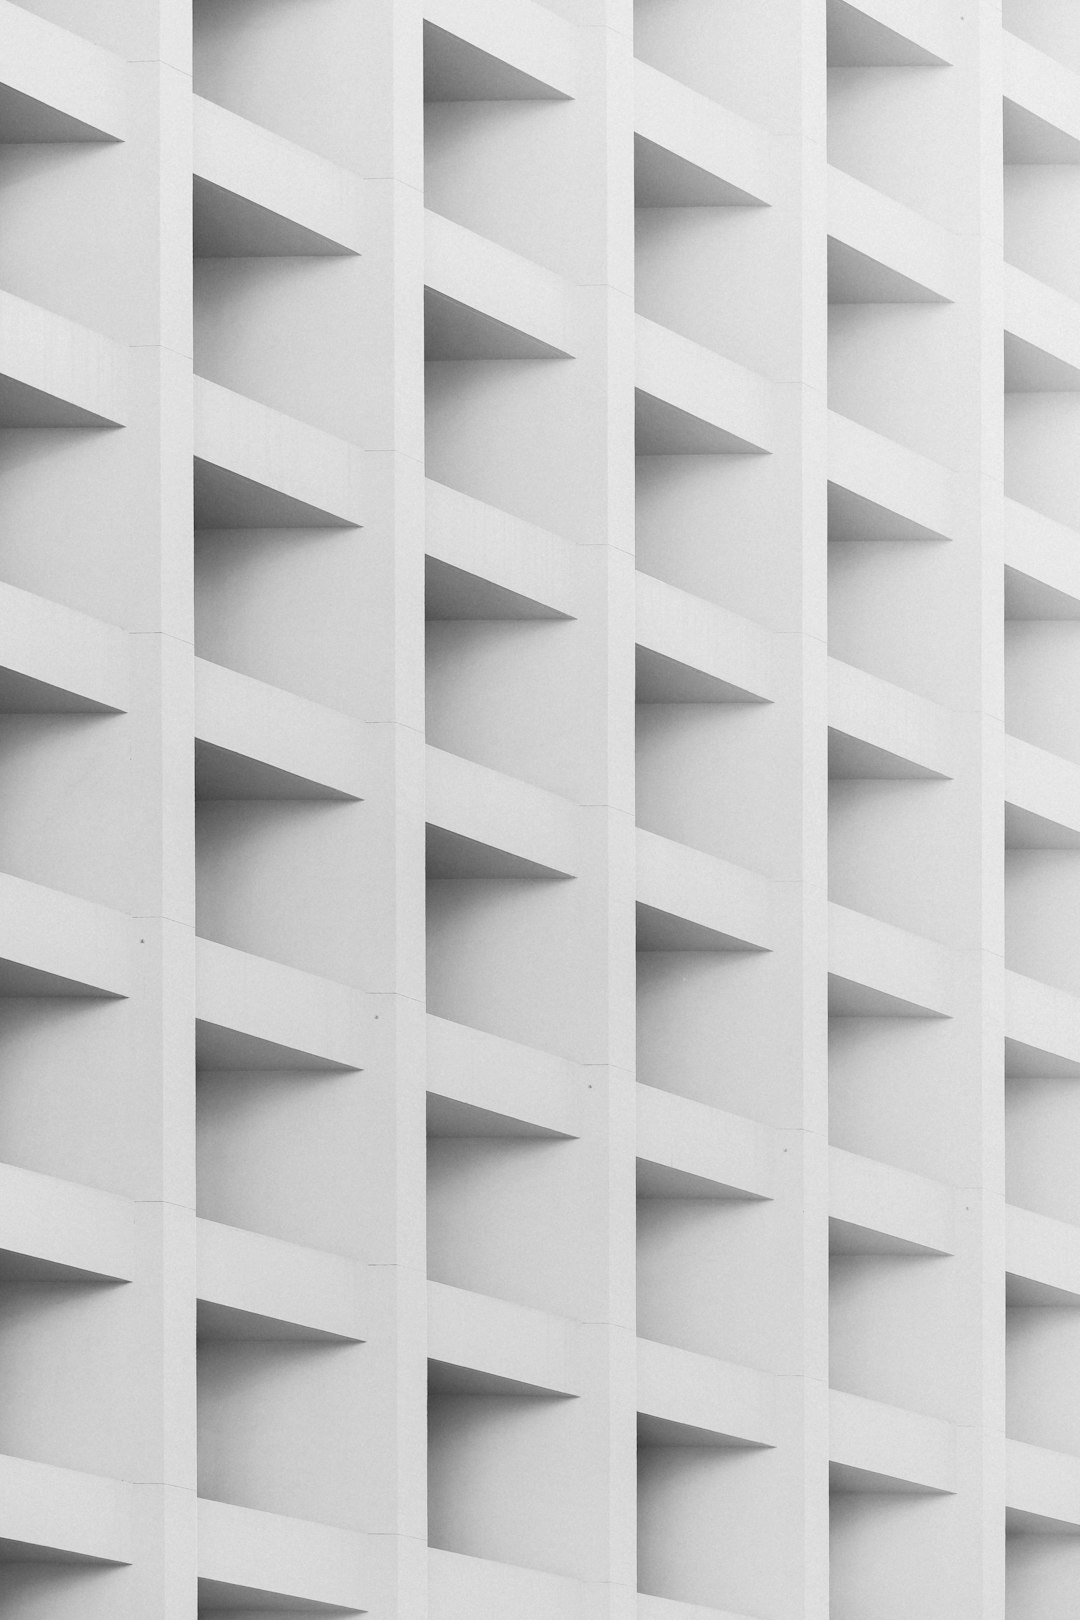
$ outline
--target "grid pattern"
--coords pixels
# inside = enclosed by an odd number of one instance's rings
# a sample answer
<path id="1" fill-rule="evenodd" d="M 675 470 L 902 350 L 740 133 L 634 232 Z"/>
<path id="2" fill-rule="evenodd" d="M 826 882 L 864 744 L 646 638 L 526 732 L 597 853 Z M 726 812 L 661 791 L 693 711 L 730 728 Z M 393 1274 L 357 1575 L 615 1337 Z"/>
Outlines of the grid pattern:
<path id="1" fill-rule="evenodd" d="M 12 1620 L 183 1620 L 316 1614 L 439 1620 L 1073 1620 L 1080 1607 L 1080 24 L 1073 1 L 787 0 L 0 0 L 0 1610 Z"/>

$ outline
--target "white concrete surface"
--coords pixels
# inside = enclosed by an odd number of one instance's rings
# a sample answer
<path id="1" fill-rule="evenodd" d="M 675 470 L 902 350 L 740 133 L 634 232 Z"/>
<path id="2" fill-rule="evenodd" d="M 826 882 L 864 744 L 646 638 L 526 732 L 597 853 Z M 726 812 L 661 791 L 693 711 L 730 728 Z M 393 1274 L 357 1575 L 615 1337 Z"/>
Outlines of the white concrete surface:
<path id="1" fill-rule="evenodd" d="M 314 1614 L 445 1620 L 1073 1620 L 1080 1604 L 1080 385 L 1080 23 L 1061 0 L 19 0 L 0 0 L 0 1612 L 14 1620 L 214 1620 Z"/>

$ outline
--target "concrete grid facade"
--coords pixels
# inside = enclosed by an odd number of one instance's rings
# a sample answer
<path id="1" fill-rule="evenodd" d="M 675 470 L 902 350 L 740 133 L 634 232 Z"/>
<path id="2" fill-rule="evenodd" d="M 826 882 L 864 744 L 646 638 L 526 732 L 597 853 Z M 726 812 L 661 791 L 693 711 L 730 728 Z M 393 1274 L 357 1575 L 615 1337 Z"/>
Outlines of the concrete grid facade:
<path id="1" fill-rule="evenodd" d="M 0 1611 L 7 1620 L 181 1620 L 321 1614 L 423 1620 L 1076 1620 L 1080 1593 L 1080 12 L 1072 1 L 807 0 L 0 0 Z"/>

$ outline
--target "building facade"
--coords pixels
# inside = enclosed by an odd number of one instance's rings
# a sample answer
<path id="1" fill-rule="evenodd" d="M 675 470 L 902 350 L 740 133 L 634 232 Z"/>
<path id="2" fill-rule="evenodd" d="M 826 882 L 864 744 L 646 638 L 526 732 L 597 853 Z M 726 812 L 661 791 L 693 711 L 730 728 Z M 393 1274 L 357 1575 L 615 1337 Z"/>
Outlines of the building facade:
<path id="1" fill-rule="evenodd" d="M 755 0 L 0 0 L 0 1610 L 7 1620 L 215 1620 L 316 1614 L 423 1620 L 1076 1620 L 1080 1595 L 1080 19 L 1074 0 Z"/>

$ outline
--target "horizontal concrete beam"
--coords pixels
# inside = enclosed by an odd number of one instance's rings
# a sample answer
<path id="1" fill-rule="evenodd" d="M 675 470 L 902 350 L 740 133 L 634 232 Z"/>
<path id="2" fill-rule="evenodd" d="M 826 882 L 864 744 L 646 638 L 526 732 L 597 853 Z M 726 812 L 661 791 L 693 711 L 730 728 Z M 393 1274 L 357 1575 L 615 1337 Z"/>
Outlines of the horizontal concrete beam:
<path id="1" fill-rule="evenodd" d="M 1007 1071 L 1044 1076 L 1056 1074 L 1080 1075 L 1080 998 L 1066 991 L 1007 969 L 1004 978 Z"/>
<path id="2" fill-rule="evenodd" d="M 1018 738 L 1005 735 L 1005 784 L 1007 841 L 1018 847 L 1080 847 L 1080 766 Z"/>
<path id="3" fill-rule="evenodd" d="M 525 99 L 548 94 L 561 99 L 574 95 L 580 49 L 576 29 L 548 8 L 531 0 L 427 0 L 424 13 L 425 23 L 471 48 L 475 60 L 444 45 L 427 51 L 426 94 L 433 99 Z"/>
<path id="4" fill-rule="evenodd" d="M 194 379 L 194 453 L 196 460 L 196 525 L 200 528 L 342 526 L 359 526 L 362 520 L 363 454 L 352 445 L 203 378 Z"/>
<path id="5" fill-rule="evenodd" d="M 105 713 L 125 710 L 129 699 L 129 656 L 127 635 L 117 627 L 7 583 L 0 583 L 0 710 Z"/>
<path id="6" fill-rule="evenodd" d="M 573 1137 L 581 1131 L 581 1091 L 585 1082 L 585 1070 L 565 1059 L 429 1014 L 427 1018 L 427 1069 L 429 1094 L 491 1117 L 492 1126 L 499 1119 L 521 1121 L 546 1133 Z"/>
<path id="7" fill-rule="evenodd" d="M 196 255 L 328 254 L 361 252 L 363 243 L 363 188 L 358 176 L 200 96 L 192 97 Z M 199 184 L 209 189 L 200 197 Z"/>
<path id="8" fill-rule="evenodd" d="M 122 345 L 73 321 L 6 292 L 0 291 L 0 427 L 108 428 L 122 425 L 126 418 L 128 352 Z"/>
<path id="9" fill-rule="evenodd" d="M 126 996 L 131 990 L 133 937 L 131 920 L 115 910 L 6 874 L 0 874 L 0 995 L 36 994 Z"/>
<path id="10" fill-rule="evenodd" d="M 836 658 L 828 659 L 828 720 L 834 737 L 830 739 L 830 775 L 837 777 L 953 777 L 957 770 L 955 726 L 952 714 L 933 702 Z"/>
<path id="11" fill-rule="evenodd" d="M 432 1548 L 428 1549 L 428 1620 L 477 1620 L 481 1616 L 511 1616 L 519 1620 L 604 1620 L 610 1611 L 605 1589 L 573 1578 Z"/>
<path id="12" fill-rule="evenodd" d="M 0 140 L 8 142 L 120 140 L 127 132 L 126 65 L 118 57 L 65 28 L 56 25 L 11 0 L 0 0 Z"/>
<path id="13" fill-rule="evenodd" d="M 1011 1277 L 1033 1285 L 1031 1303 L 1069 1303 L 1080 1306 L 1080 1227 L 1012 1205 L 1005 1205 L 1005 1269 Z"/>
<path id="14" fill-rule="evenodd" d="M 765 130 L 638 59 L 634 63 L 634 123 L 636 138 L 636 196 L 639 206 L 734 205 L 769 203 L 773 190 L 771 137 Z"/>
<path id="15" fill-rule="evenodd" d="M 206 1068 L 233 1069 L 361 1069 L 369 1014 L 366 999 L 361 991 L 204 939 L 196 940 L 196 1016 L 200 1026 L 200 1064 Z"/>
<path id="16" fill-rule="evenodd" d="M 834 903 L 829 904 L 829 945 L 830 1011 L 833 1015 L 950 1016 L 954 1003 L 955 964 L 951 952 L 936 942 Z"/>
<path id="17" fill-rule="evenodd" d="M 1076 142 L 1080 143 L 1080 77 L 1065 66 L 1008 31 L 1002 30 L 1002 86 L 1005 99 Z M 1064 160 L 1058 155 L 1056 161 Z"/>
<path id="18" fill-rule="evenodd" d="M 346 1613 L 366 1612 L 370 1556 L 363 1535 L 351 1530 L 203 1499 L 198 1503 L 198 1569 L 200 1580 L 238 1590 L 222 1594 L 221 1608 L 234 1607 L 239 1598 L 269 1594 L 297 1599 L 302 1603 L 325 1604 Z"/>
<path id="19" fill-rule="evenodd" d="M 956 1489 L 956 1435 L 952 1426 L 936 1419 L 837 1390 L 829 1391 L 829 1451 L 834 1487 L 849 1490 L 893 1488 L 918 1492 L 951 1493 Z"/>
<path id="20" fill-rule="evenodd" d="M 429 745 L 426 749 L 426 817 L 429 830 L 429 875 L 455 877 L 503 875 L 569 876 L 577 873 L 581 861 L 580 812 L 577 806 L 549 792 Z"/>
<path id="21" fill-rule="evenodd" d="M 636 635 L 639 671 L 639 702 L 769 700 L 774 684 L 773 637 L 762 627 L 726 609 L 647 574 L 636 573 Z"/>
<path id="22" fill-rule="evenodd" d="M 830 485 L 830 537 L 840 539 L 955 539 L 970 520 L 958 480 L 946 468 L 836 412 L 828 412 L 828 477 Z"/>
<path id="23" fill-rule="evenodd" d="M 850 284 L 830 285 L 830 301 L 954 301 L 959 289 L 959 239 L 919 214 L 832 165 L 828 170 L 828 233 L 832 242 L 868 261 L 866 266 L 847 265 Z M 881 267 L 875 290 L 874 266 Z"/>
<path id="24" fill-rule="evenodd" d="M 829 1188 L 830 1246 L 833 1252 L 953 1253 L 956 1245 L 955 1191 L 944 1184 L 830 1145 L 828 1162 Z"/>
<path id="25" fill-rule="evenodd" d="M 4 1163 L 0 1168 L 0 1249 L 31 1264 L 41 1263 L 43 1279 L 59 1275 L 110 1280 L 131 1280 L 135 1265 L 135 1204 L 128 1198 Z"/>
<path id="26" fill-rule="evenodd" d="M 1005 1496 L 1007 1519 L 1010 1528 L 1049 1532 L 1065 1526 L 1080 1530 L 1080 1457 L 1061 1453 L 1013 1439 L 1007 1439 Z"/>
<path id="27" fill-rule="evenodd" d="M 208 661 L 195 658 L 196 792 L 202 797 L 238 798 L 315 797 L 356 800 L 362 797 L 366 749 L 364 724 L 337 711 Z"/>
<path id="28" fill-rule="evenodd" d="M 0 1454 L 0 1525 L 4 1539 L 41 1549 L 42 1556 L 57 1554 L 64 1558 L 119 1564 L 132 1562 L 131 1510 L 132 1487 L 125 1482 Z"/>
<path id="29" fill-rule="evenodd" d="M 828 11 L 829 65 L 842 65 L 846 62 L 880 66 L 921 66 L 944 65 L 952 61 L 957 45 L 955 23 L 933 0 L 859 0 L 857 5 L 841 0 L 830 0 Z"/>
<path id="30" fill-rule="evenodd" d="M 638 1593 L 634 1614 L 635 1620 L 753 1620 L 753 1617 L 728 1610 L 720 1610 L 710 1607 Z"/>
<path id="31" fill-rule="evenodd" d="M 427 556 L 461 577 L 442 580 L 442 599 L 436 594 L 434 618 L 501 617 L 574 617 L 578 606 L 575 547 L 570 541 L 428 478 L 425 483 Z"/>
<path id="32" fill-rule="evenodd" d="M 1074 530 L 1013 499 L 1007 498 L 1003 501 L 1005 561 L 1007 568 L 1074 602 L 1057 604 L 1060 616 L 1080 616 L 1080 550 L 1077 546 Z M 1049 613 L 1045 597 L 1037 603 L 1040 615 Z"/>
<path id="33" fill-rule="evenodd" d="M 267 1337 L 267 1323 L 288 1331 L 283 1336 L 358 1341 L 365 1337 L 361 1294 L 362 1268 L 351 1259 L 201 1218 L 196 1221 L 196 1284 L 199 1303 L 213 1309 L 201 1312 L 200 1331 L 212 1336 Z"/>
<path id="34" fill-rule="evenodd" d="M 776 1442 L 776 1406 L 773 1382 L 768 1373 L 640 1338 L 637 1342 L 637 1404 L 640 1436 L 644 1443 L 707 1445 L 711 1435 L 718 1441 L 754 1446 L 771 1446 Z"/>
<path id="35" fill-rule="evenodd" d="M 761 453 L 771 450 L 774 432 L 771 388 L 763 377 L 639 315 L 635 320 L 638 454 Z"/>
<path id="36" fill-rule="evenodd" d="M 640 1186 L 643 1174 L 646 1190 L 652 1185 L 660 1196 L 668 1186 L 671 1196 L 687 1196 L 687 1189 L 675 1190 L 680 1183 L 701 1182 L 700 1196 L 723 1194 L 767 1199 L 774 1194 L 778 1142 L 774 1132 L 760 1123 L 641 1083 L 636 1087 L 637 1141 Z M 676 1180 L 665 1180 L 665 1172 L 671 1172 Z"/>
<path id="37" fill-rule="evenodd" d="M 478 358 L 567 357 L 571 352 L 567 303 L 568 288 L 562 279 L 514 252 L 430 210 L 425 211 L 424 278 L 429 297 L 425 319 L 425 356 L 429 361 Z"/>
<path id="38" fill-rule="evenodd" d="M 770 950 L 775 942 L 777 886 L 757 873 L 639 828 L 636 832 L 639 948 L 649 950 L 707 949 Z"/>
<path id="39" fill-rule="evenodd" d="M 577 1344 L 578 1326 L 565 1318 L 440 1283 L 428 1282 L 428 1357 L 440 1366 L 432 1371 L 435 1388 L 464 1393 L 503 1388 L 566 1395 L 580 1394 L 581 1380 Z"/>
<path id="40" fill-rule="evenodd" d="M 1071 298 L 1013 265 L 1007 263 L 1002 266 L 1006 344 L 1006 390 L 1011 391 L 1064 391 L 1080 389 L 1080 308 Z"/>

